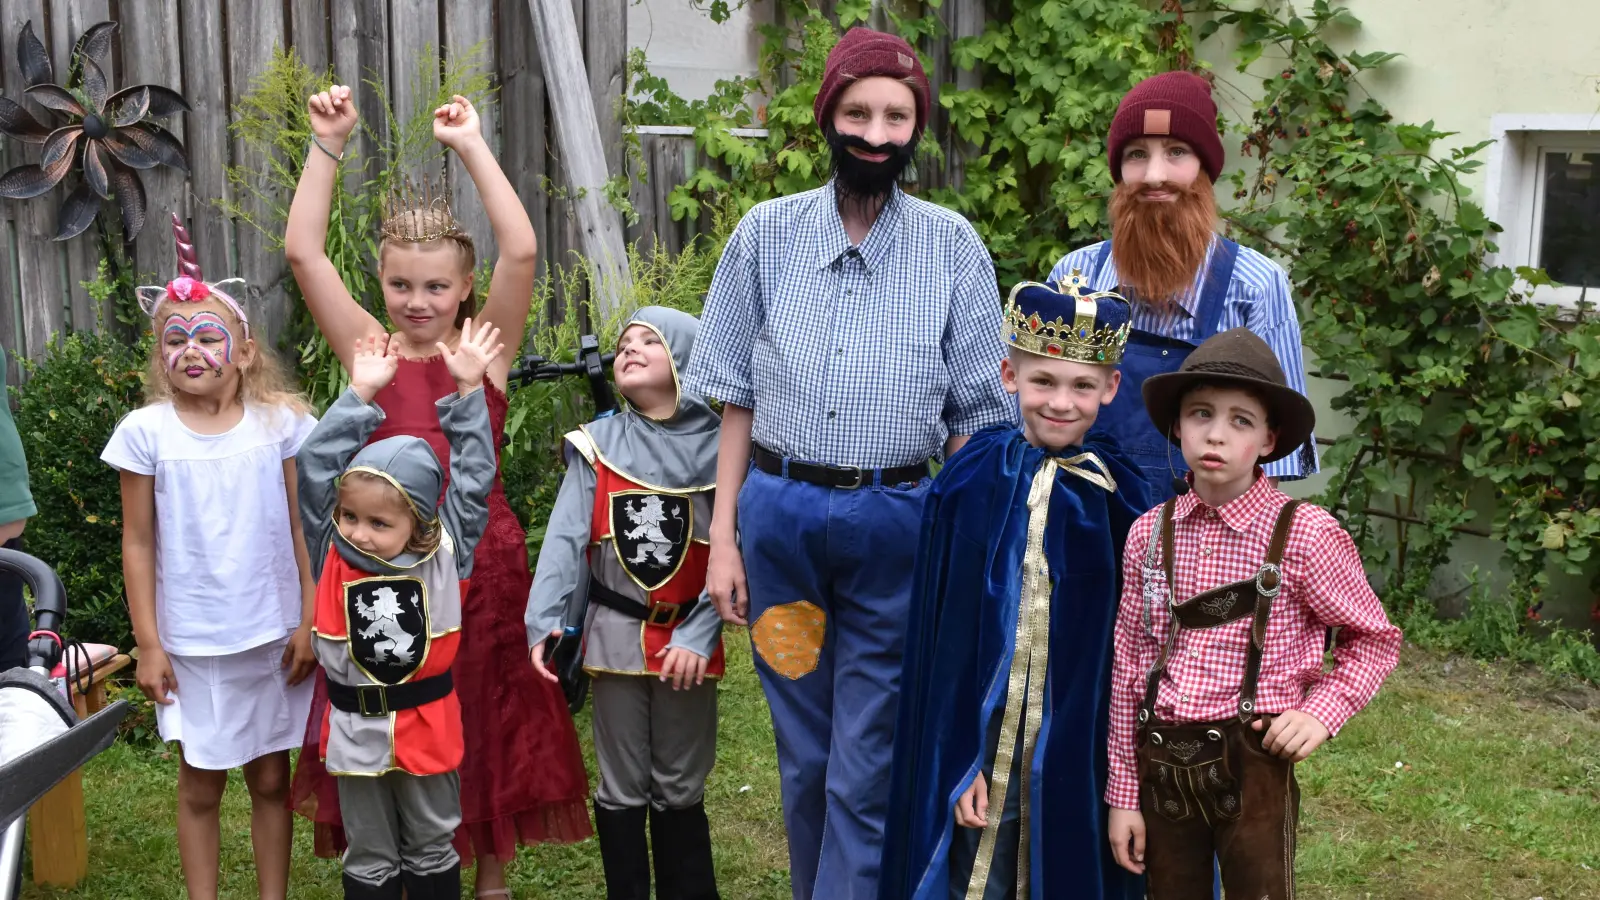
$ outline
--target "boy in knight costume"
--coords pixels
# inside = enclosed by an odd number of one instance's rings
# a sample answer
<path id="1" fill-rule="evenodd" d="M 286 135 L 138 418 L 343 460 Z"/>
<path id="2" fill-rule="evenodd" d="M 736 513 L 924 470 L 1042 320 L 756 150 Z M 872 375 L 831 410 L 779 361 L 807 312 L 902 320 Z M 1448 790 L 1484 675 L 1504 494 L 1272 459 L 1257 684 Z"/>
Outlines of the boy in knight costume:
<path id="1" fill-rule="evenodd" d="M 685 312 L 648 306 L 631 318 L 620 336 L 613 374 L 629 408 L 566 435 L 568 470 L 549 520 L 529 598 L 526 620 L 533 664 L 546 679 L 557 680 L 546 661 L 546 640 L 561 635 L 566 609 L 586 597 L 584 668 L 592 676 L 594 746 L 601 777 L 593 799 L 609 900 L 648 900 L 651 895 L 650 854 L 645 843 L 648 817 L 658 900 L 715 900 L 717 895 L 703 794 L 715 758 L 716 684 L 724 670 L 720 617 L 704 593 L 720 419 L 702 396 L 681 390 L 679 375 L 690 357 L 698 322 Z"/>
<path id="2" fill-rule="evenodd" d="M 1304 446 L 1315 422 L 1312 404 L 1291 387 L 1270 345 L 1250 330 L 1237 327 L 1205 340 L 1176 371 L 1144 381 L 1143 398 L 1151 423 L 1183 452 L 1190 489 L 1142 516 L 1125 546 L 1124 587 L 1116 625 L 1110 730 L 1109 839 L 1117 861 L 1131 872 L 1147 872 L 1150 897 L 1209 900 L 1213 855 L 1228 897 L 1292 900 L 1299 793 L 1293 770 L 1371 699 L 1398 659 L 1401 636 L 1368 584 L 1354 543 L 1335 518 L 1323 509 L 1291 499 L 1273 486 L 1262 467 Z M 1324 672 L 1325 631 L 1338 626 L 1333 668 Z"/>
<path id="3" fill-rule="evenodd" d="M 1119 896 L 1126 878 L 1098 839 L 1104 827 L 1105 733 L 1111 629 L 1118 592 L 1120 550 L 1132 523 L 1148 505 L 1141 473 L 1112 442 L 1084 438 L 1104 405 L 1116 396 L 1130 316 L 1128 302 L 1114 293 L 1089 293 L 1085 279 L 1074 272 L 1055 287 L 1025 282 L 1011 292 L 1001 337 L 1010 355 L 1001 365 L 1004 388 L 1018 397 L 1024 427 L 997 426 L 979 431 L 936 477 L 925 514 L 906 649 L 880 900 L 1003 900 L 1007 898 L 1106 898 Z"/>
<path id="4" fill-rule="evenodd" d="M 466 321 L 458 348 L 438 347 L 459 390 L 435 405 L 452 453 L 448 484 L 432 447 L 422 438 L 398 435 L 363 446 L 385 417 L 372 398 L 394 377 L 399 360 L 386 335 L 358 342 L 348 389 L 329 409 L 297 454 L 300 512 L 317 583 L 314 650 L 328 677 L 329 708 L 322 724 L 320 755 L 336 777 L 348 846 L 343 858 L 344 897 L 354 900 L 428 900 L 460 897 L 460 858 L 451 843 L 461 819 L 457 768 L 464 752 L 460 712 L 450 673 L 460 639 L 461 603 L 473 565 L 473 552 L 487 521 L 487 497 L 495 478 L 496 458 L 482 383 L 487 364 L 500 353 L 499 330 Z"/>

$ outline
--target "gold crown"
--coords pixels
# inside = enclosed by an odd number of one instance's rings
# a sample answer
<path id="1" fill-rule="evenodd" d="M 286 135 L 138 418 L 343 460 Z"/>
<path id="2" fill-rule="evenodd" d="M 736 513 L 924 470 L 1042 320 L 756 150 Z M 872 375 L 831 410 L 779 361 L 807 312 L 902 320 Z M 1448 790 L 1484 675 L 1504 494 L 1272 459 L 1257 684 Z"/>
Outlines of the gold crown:
<path id="1" fill-rule="evenodd" d="M 408 176 L 391 185 L 384 203 L 384 218 L 381 230 L 382 237 L 409 243 L 426 243 L 444 238 L 464 236 L 464 231 L 454 217 L 449 204 L 448 194 L 442 181 L 437 183 L 430 177 L 424 177 L 420 186 Z M 425 215 L 431 212 L 437 215 Z"/>
<path id="2" fill-rule="evenodd" d="M 1022 282 L 1013 287 L 1006 304 L 1002 339 L 1007 344 L 1037 355 L 1097 365 L 1115 365 L 1120 362 L 1131 328 L 1131 307 L 1126 299 L 1112 291 L 1089 292 L 1087 279 L 1076 269 L 1053 286 L 1034 282 Z M 1051 310 L 1036 302 L 1025 311 L 1018 296 L 1030 289 L 1046 292 L 1035 297 L 1055 301 L 1050 304 L 1061 311 L 1053 318 L 1046 318 Z M 1120 306 L 1120 315 L 1111 315 L 1112 322 L 1100 325 L 1103 300 L 1115 302 L 1104 306 L 1113 308 Z M 1074 310 L 1070 323 L 1062 313 L 1070 306 Z"/>

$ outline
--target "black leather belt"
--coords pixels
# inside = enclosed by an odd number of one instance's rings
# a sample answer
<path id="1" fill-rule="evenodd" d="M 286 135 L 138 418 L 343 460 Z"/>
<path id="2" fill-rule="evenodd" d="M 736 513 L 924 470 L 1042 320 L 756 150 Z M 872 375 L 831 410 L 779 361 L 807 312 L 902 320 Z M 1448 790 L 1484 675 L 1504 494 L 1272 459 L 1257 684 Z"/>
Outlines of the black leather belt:
<path id="1" fill-rule="evenodd" d="M 876 484 L 887 486 L 919 481 L 929 475 L 928 462 L 892 468 L 877 469 L 830 465 L 789 460 L 785 471 L 783 457 L 757 444 L 753 444 L 753 458 L 755 467 L 766 473 L 827 487 L 853 489 Z"/>
<path id="2" fill-rule="evenodd" d="M 335 708 L 344 712 L 357 713 L 366 718 L 385 718 L 390 712 L 414 708 L 442 699 L 453 691 L 453 680 L 450 671 L 441 674 L 418 680 L 395 685 L 346 685 L 329 679 L 327 683 L 329 703 Z"/>
<path id="3" fill-rule="evenodd" d="M 653 625 L 672 627 L 686 618 L 700 603 L 699 597 L 681 604 L 658 602 L 649 605 L 627 597 L 610 589 L 597 581 L 591 580 L 588 587 L 589 597 L 593 602 Z"/>

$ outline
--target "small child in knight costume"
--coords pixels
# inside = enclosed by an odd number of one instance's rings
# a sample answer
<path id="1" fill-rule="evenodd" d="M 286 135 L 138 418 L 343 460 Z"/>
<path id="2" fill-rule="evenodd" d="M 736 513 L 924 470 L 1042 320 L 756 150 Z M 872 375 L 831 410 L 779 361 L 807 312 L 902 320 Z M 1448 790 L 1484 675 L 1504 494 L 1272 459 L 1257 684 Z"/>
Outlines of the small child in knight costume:
<path id="1" fill-rule="evenodd" d="M 473 551 L 487 523 L 487 497 L 495 476 L 496 458 L 482 380 L 488 364 L 501 353 L 498 330 L 466 320 L 457 350 L 437 345 L 459 390 L 437 401 L 436 410 L 452 451 L 448 487 L 436 454 L 422 437 L 395 436 L 363 446 L 385 417 L 372 398 L 394 378 L 400 360 L 387 335 L 361 340 L 354 354 L 349 388 L 330 408 L 299 451 L 300 513 L 316 573 L 315 652 L 327 675 L 329 700 L 319 750 L 328 770 L 336 776 L 348 846 L 343 858 L 344 897 L 354 900 L 424 900 L 460 897 L 460 858 L 451 843 L 461 819 L 457 769 L 463 754 L 461 716 L 450 673 L 460 639 L 461 603 L 473 566 Z"/>
<path id="2" fill-rule="evenodd" d="M 619 338 L 613 376 L 629 408 L 566 435 L 568 470 L 547 525 L 525 618 L 534 666 L 547 680 L 557 680 L 546 661 L 546 639 L 561 636 L 565 610 L 586 596 L 584 667 L 592 677 L 594 746 L 601 777 L 593 799 L 609 900 L 647 900 L 651 896 L 650 855 L 645 843 L 648 815 L 658 900 L 714 900 L 718 897 L 703 799 L 706 779 L 715 761 L 716 683 L 724 668 L 720 617 L 704 593 L 720 419 L 703 397 L 681 390 L 680 375 L 690 356 L 699 322 L 685 312 L 647 306 L 630 319 Z"/>
<path id="3" fill-rule="evenodd" d="M 1210 900 L 1215 855 L 1227 897 L 1292 899 L 1299 793 L 1292 770 L 1370 701 L 1397 662 L 1402 633 L 1390 623 L 1367 581 L 1354 542 L 1328 511 L 1289 498 L 1264 477 L 1261 466 L 1298 449 L 1313 431 L 1314 411 L 1308 399 L 1290 387 L 1269 345 L 1240 327 L 1209 338 L 1174 373 L 1152 376 L 1142 386 L 1145 405 L 1154 427 L 1182 448 L 1192 489 L 1143 515 L 1125 548 L 1123 595 L 1117 621 L 1110 732 L 1109 837 L 1117 861 L 1132 872 L 1146 871 L 1150 896 L 1170 900 Z M 1339 625 L 1332 672 L 1323 674 L 1325 629 Z"/>
<path id="4" fill-rule="evenodd" d="M 883 900 L 986 900 L 1120 897 L 1127 878 L 1101 844 L 1110 638 L 1118 590 L 1120 549 L 1133 522 L 1148 503 L 1143 477 L 1115 443 L 1085 436 L 1120 384 L 1118 364 L 1129 332 L 1130 305 L 1116 293 L 1088 293 L 1085 279 L 1074 273 L 1055 286 L 1024 282 L 1010 293 L 1001 337 L 1010 354 L 1000 367 L 1004 388 L 1018 397 L 1023 427 L 999 426 L 979 431 L 936 477 L 925 511 L 906 650 L 879 898 Z"/>

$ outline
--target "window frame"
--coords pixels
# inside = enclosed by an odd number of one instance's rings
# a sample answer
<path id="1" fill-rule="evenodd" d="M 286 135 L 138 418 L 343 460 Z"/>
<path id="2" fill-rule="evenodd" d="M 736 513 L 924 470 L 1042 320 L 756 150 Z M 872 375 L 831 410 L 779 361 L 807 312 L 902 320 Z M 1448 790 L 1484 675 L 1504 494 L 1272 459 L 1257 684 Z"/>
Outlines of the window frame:
<path id="1" fill-rule="evenodd" d="M 1489 262 L 1514 268 L 1534 265 L 1542 246 L 1543 180 L 1547 152 L 1580 152 L 1600 154 L 1600 114 L 1505 114 L 1491 118 L 1491 144 L 1486 182 L 1484 212 L 1504 229 L 1497 242 L 1499 251 L 1490 255 Z M 1574 310 L 1580 298 L 1600 304 L 1600 285 L 1566 285 L 1536 287 L 1530 294 L 1534 301 Z"/>

